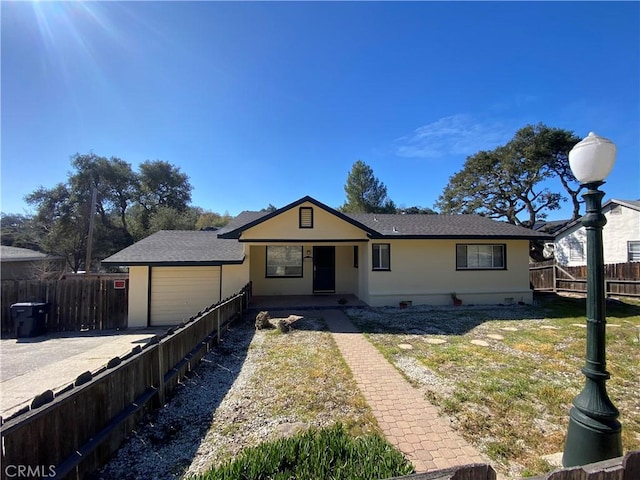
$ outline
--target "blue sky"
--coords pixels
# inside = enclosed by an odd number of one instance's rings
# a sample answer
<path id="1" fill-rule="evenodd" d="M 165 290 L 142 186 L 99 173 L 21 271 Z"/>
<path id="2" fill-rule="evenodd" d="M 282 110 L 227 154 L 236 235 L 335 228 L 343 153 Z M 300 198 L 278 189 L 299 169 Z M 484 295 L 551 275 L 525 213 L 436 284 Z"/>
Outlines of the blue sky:
<path id="1" fill-rule="evenodd" d="M 432 207 L 452 174 L 461 169 L 467 156 L 505 143 L 523 125 L 540 122 L 573 131 L 582 138 L 591 130 L 614 141 L 618 147 L 617 163 L 604 188 L 608 198 L 639 199 L 640 191 L 640 2 L 324 2 L 248 3 L 190 2 L 40 2 L 2 2 L 1 211 L 8 213 L 30 212 L 22 197 L 40 186 L 51 187 L 66 180 L 73 153 L 90 153 L 124 159 L 136 169 L 140 161 L 160 159 L 174 164 L 189 176 L 193 187 L 192 204 L 221 213 L 260 209 L 270 204 L 281 207 L 307 194 L 335 208 L 345 201 L 344 185 L 351 166 L 359 158 L 371 166 L 397 205 Z M 570 216 L 569 201 L 563 210 L 549 214 L 551 220 Z"/>

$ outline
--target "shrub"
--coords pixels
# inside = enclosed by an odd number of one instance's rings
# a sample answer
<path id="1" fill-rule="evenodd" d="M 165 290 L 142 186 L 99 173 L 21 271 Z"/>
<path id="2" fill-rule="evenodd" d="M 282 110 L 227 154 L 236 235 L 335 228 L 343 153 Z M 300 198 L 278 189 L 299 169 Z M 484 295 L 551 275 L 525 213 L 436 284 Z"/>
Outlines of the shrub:
<path id="1" fill-rule="evenodd" d="M 311 429 L 295 436 L 268 442 L 242 452 L 239 457 L 205 473 L 198 478 L 205 480 L 232 480 L 303 479 L 307 480 L 346 479 L 357 479 L 362 480 L 386 478 L 410 474 L 414 471 L 412 465 L 382 437 L 372 434 L 355 438 L 350 436 L 339 422 L 331 428 L 320 430 Z"/>

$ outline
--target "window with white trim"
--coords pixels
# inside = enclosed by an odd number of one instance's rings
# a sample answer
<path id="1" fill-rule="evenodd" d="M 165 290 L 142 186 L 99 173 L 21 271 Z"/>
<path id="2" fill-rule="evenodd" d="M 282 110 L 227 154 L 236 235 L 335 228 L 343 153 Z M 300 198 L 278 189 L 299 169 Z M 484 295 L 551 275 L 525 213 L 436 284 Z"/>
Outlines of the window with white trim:
<path id="1" fill-rule="evenodd" d="M 506 246 L 502 244 L 459 244 L 456 247 L 456 269 L 461 270 L 506 269 Z"/>
<path id="2" fill-rule="evenodd" d="M 303 250 L 302 246 L 266 246 L 266 277 L 276 278 L 279 277 L 302 277 L 303 271 Z"/>
<path id="3" fill-rule="evenodd" d="M 628 244 L 628 261 L 631 262 L 640 262 L 640 241 L 629 241 Z"/>
<path id="4" fill-rule="evenodd" d="M 372 244 L 372 270 L 390 270 L 390 244 Z"/>

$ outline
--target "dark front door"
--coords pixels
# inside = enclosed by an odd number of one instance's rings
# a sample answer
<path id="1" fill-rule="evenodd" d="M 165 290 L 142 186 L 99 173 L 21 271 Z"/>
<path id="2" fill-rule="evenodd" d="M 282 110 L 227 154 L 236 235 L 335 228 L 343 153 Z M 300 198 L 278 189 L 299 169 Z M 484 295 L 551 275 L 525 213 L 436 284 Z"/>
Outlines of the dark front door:
<path id="1" fill-rule="evenodd" d="M 313 259 L 314 265 L 313 290 L 318 293 L 325 292 L 335 292 L 335 247 L 331 246 L 315 246 L 314 249 Z"/>

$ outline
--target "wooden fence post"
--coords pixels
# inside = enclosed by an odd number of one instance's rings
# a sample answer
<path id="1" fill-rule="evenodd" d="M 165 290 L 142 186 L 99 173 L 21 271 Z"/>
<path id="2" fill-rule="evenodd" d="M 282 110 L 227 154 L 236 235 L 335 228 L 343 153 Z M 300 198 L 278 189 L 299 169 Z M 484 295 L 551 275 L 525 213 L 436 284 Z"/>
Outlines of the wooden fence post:
<path id="1" fill-rule="evenodd" d="M 216 326 L 217 344 L 221 343 L 220 342 L 221 337 L 220 330 L 220 323 L 221 309 L 220 307 L 216 309 Z"/>
<path id="2" fill-rule="evenodd" d="M 164 345 L 161 338 L 157 345 L 158 351 L 158 377 L 159 381 L 158 386 L 158 394 L 160 405 L 160 407 L 164 406 L 165 400 L 165 387 L 164 376 L 165 372 L 164 349 Z"/>

